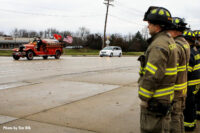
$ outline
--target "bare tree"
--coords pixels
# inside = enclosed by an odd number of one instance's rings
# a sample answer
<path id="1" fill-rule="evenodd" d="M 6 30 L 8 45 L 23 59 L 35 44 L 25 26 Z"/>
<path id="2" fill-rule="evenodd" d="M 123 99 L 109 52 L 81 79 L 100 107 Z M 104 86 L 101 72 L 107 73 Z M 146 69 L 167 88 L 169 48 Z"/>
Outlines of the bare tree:
<path id="1" fill-rule="evenodd" d="M 127 41 L 127 42 L 132 40 L 133 38 L 133 36 L 130 32 L 129 34 L 124 36 L 124 40 Z"/>
<path id="2" fill-rule="evenodd" d="M 19 37 L 28 37 L 28 31 L 25 29 L 21 29 L 17 32 L 19 32 Z"/>
<path id="3" fill-rule="evenodd" d="M 148 27 L 146 26 L 142 29 L 141 33 L 144 39 L 147 39 L 148 37 L 149 32 L 148 31 Z"/>
<path id="4" fill-rule="evenodd" d="M 49 28 L 43 32 L 45 32 L 44 35 L 45 33 L 44 37 L 47 38 L 52 38 L 53 36 L 53 34 L 59 34 L 59 31 L 54 28 Z"/>
<path id="5" fill-rule="evenodd" d="M 87 35 L 91 34 L 90 33 L 89 29 L 88 29 L 84 27 L 80 27 L 77 33 L 77 36 L 81 38 L 82 40 L 86 40 L 87 36 Z"/>
<path id="6" fill-rule="evenodd" d="M 44 37 L 44 32 L 43 31 L 39 31 L 39 35 L 40 37 Z"/>
<path id="7" fill-rule="evenodd" d="M 35 31 L 29 31 L 28 35 L 29 33 L 29 37 L 36 37 L 38 33 Z"/>
<path id="8" fill-rule="evenodd" d="M 18 37 L 19 35 L 19 31 L 16 27 L 15 29 L 11 31 L 11 35 L 14 37 Z"/>
<path id="9" fill-rule="evenodd" d="M 4 32 L 0 31 L 0 36 L 3 36 L 4 34 Z"/>
<path id="10" fill-rule="evenodd" d="M 65 37 L 69 35 L 73 36 L 71 35 L 74 34 L 70 31 L 66 31 L 68 30 L 60 32 L 61 35 Z"/>

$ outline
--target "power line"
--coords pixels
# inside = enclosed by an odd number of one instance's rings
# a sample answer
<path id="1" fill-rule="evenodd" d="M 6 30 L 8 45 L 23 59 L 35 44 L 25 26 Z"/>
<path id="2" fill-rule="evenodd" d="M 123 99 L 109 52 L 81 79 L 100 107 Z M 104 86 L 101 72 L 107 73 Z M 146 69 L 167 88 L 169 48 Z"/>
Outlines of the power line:
<path id="1" fill-rule="evenodd" d="M 50 14 L 36 13 L 30 12 L 20 11 L 5 9 L 0 9 L 0 11 L 10 13 L 21 14 L 30 15 L 41 16 L 56 17 L 93 17 L 104 16 L 102 15 L 82 15 L 74 16 L 76 15 L 71 16 L 61 15 Z"/>
<path id="2" fill-rule="evenodd" d="M 127 23 L 133 24 L 143 27 L 147 25 L 140 24 L 133 21 L 128 20 L 114 15 L 109 14 L 109 16 L 110 16 L 117 19 L 121 21 L 123 21 Z"/>
<path id="3" fill-rule="evenodd" d="M 142 16 L 144 14 L 136 12 L 135 12 L 126 8 L 123 8 L 119 6 L 116 6 L 116 10 L 117 9 L 121 12 L 125 12 L 126 14 L 130 14 L 136 16 Z"/>
<path id="4" fill-rule="evenodd" d="M 124 4 L 118 1 L 118 3 L 115 3 L 116 5 L 120 7 L 124 7 L 125 9 L 132 11 L 132 12 L 138 13 L 138 14 L 144 14 L 144 12 L 140 10 L 137 9 L 123 4 Z M 119 3 L 119 4 L 118 4 Z"/>

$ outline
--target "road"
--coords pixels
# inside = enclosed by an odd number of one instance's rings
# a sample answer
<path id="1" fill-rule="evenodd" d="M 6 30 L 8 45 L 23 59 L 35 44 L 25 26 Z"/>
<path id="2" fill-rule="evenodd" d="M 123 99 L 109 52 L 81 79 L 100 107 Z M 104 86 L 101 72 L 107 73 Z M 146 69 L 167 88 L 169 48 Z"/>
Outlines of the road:
<path id="1" fill-rule="evenodd" d="M 137 57 L 115 57 L 111 58 L 107 57 L 103 58 L 97 57 L 77 57 L 63 56 L 58 60 L 51 58 L 47 60 L 43 60 L 42 58 L 36 58 L 31 61 L 24 59 L 20 59 L 19 61 L 15 61 L 10 57 L 0 57 L 0 129 L 0 133 L 84 133 L 139 133 L 139 105 L 140 101 L 137 95 L 137 84 L 139 65 L 137 61 Z M 196 130 L 197 133 L 200 130 Z"/>

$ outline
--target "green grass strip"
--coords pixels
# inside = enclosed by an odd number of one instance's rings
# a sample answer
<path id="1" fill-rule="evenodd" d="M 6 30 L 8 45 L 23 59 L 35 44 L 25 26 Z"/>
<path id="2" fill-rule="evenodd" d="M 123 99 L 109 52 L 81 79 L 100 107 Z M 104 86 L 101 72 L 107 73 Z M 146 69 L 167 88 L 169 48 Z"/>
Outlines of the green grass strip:
<path id="1" fill-rule="evenodd" d="M 85 49 L 63 49 L 64 55 L 99 55 L 99 50 L 87 49 L 83 48 Z M 0 56 L 11 56 L 12 54 L 12 50 L 0 50 Z M 123 55 L 136 56 L 141 55 L 144 53 L 142 52 L 123 52 Z"/>

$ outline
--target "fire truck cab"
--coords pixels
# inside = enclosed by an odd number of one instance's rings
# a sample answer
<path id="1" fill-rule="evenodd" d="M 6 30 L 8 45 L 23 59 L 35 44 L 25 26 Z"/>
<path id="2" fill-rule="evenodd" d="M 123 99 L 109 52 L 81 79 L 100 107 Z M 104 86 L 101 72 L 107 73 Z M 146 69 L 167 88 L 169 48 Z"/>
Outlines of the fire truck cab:
<path id="1" fill-rule="evenodd" d="M 54 59 L 59 59 L 60 57 L 63 53 L 63 43 L 58 41 L 59 40 L 51 39 L 43 39 L 39 50 L 37 47 L 37 41 L 30 42 L 29 44 L 20 45 L 19 48 L 14 48 L 13 51 L 12 55 L 14 60 L 19 60 L 21 56 L 22 58 L 26 57 L 28 60 L 32 60 L 34 57 L 35 56 L 39 56 L 44 58 L 42 59 L 46 59 L 50 56 L 54 56 L 56 58 Z"/>

